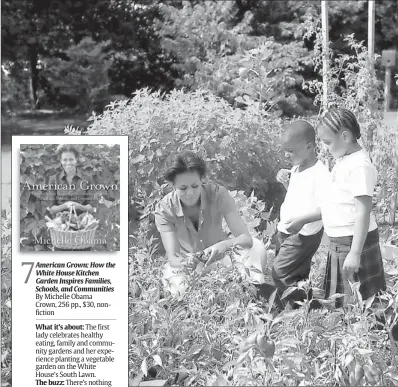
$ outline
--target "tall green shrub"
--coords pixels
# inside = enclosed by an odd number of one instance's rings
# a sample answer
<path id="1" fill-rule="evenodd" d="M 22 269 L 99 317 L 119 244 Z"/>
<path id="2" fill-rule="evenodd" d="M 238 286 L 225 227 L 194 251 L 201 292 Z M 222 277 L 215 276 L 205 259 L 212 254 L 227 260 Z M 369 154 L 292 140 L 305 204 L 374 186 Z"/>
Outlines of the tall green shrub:
<path id="1" fill-rule="evenodd" d="M 225 101 L 207 92 L 199 90 L 189 93 L 174 90 L 166 96 L 156 92 L 151 93 L 146 88 L 138 91 L 131 100 L 112 103 L 102 115 L 95 115 L 91 118 L 93 122 L 88 129 L 88 134 L 96 135 L 113 134 L 128 134 L 130 149 L 130 180 L 133 199 L 150 212 L 157 200 L 167 192 L 167 187 L 162 178 L 162 172 L 168 160 L 177 153 L 187 149 L 202 152 L 208 163 L 211 178 L 217 180 L 228 188 L 244 190 L 248 193 L 254 188 L 257 196 L 269 205 L 278 200 L 270 186 L 275 180 L 275 175 L 283 160 L 279 139 L 282 122 L 279 118 L 264 119 L 247 111 L 233 108 Z"/>

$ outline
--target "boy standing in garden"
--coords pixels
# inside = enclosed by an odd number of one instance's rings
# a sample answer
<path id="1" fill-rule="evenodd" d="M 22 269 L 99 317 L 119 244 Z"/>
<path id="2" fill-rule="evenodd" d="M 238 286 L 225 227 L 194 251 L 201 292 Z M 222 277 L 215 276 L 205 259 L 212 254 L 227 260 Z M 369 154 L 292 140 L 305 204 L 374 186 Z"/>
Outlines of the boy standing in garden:
<path id="1" fill-rule="evenodd" d="M 303 120 L 298 120 L 288 126 L 282 136 L 282 146 L 288 160 L 293 166 L 291 170 L 281 169 L 277 175 L 277 179 L 287 190 L 285 199 L 281 207 L 276 246 L 276 254 L 273 265 L 272 274 L 273 280 L 277 290 L 277 300 L 281 306 L 285 306 L 285 300 L 291 303 L 294 308 L 297 304 L 293 301 L 302 301 L 305 297 L 305 292 L 299 289 L 293 292 L 283 300 L 281 300 L 282 295 L 289 287 L 296 286 L 299 281 L 308 278 L 310 271 L 312 258 L 320 245 L 323 234 L 323 225 L 321 220 L 306 224 L 299 229 L 290 229 L 291 220 L 314 211 L 319 208 L 322 188 L 329 174 L 327 167 L 317 159 L 316 150 L 315 131 L 312 125 Z"/>

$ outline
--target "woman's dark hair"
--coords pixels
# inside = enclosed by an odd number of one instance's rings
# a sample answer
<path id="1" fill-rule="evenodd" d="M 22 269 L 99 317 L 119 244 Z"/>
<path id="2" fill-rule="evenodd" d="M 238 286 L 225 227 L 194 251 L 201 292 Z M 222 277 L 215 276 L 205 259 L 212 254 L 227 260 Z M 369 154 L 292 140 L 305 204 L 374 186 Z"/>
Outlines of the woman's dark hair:
<path id="1" fill-rule="evenodd" d="M 320 125 L 327 127 L 336 133 L 340 132 L 344 129 L 348 130 L 357 139 L 361 138 L 360 127 L 356 118 L 354 114 L 350 110 L 343 108 L 333 108 L 328 111 L 321 120 Z"/>
<path id="2" fill-rule="evenodd" d="M 59 145 L 57 148 L 56 153 L 59 159 L 61 158 L 63 152 L 72 152 L 75 156 L 75 157 L 77 160 L 80 154 L 78 150 L 72 145 L 66 144 L 62 144 L 64 145 Z"/>
<path id="3" fill-rule="evenodd" d="M 165 172 L 164 175 L 165 180 L 173 183 L 177 175 L 187 172 L 197 172 L 202 179 L 206 174 L 206 165 L 204 161 L 200 156 L 195 153 L 191 151 L 186 151 L 177 155 L 176 155 L 174 159 L 171 164 Z"/>

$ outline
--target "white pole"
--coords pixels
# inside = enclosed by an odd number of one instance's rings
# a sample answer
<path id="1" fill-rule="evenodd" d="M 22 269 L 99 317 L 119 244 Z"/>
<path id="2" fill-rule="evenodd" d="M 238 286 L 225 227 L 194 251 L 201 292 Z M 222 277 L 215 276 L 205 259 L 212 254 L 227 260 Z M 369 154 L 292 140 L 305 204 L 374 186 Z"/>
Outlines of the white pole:
<path id="1" fill-rule="evenodd" d="M 391 66 L 387 66 L 386 68 L 385 77 L 385 88 L 384 92 L 385 98 L 385 103 L 384 110 L 385 112 L 389 112 L 390 105 L 391 101 L 391 87 L 392 73 Z"/>
<path id="2" fill-rule="evenodd" d="M 323 91 L 322 106 L 323 110 L 327 109 L 328 103 L 328 83 L 329 61 L 329 34 L 328 11 L 328 0 L 321 0 L 321 9 L 322 29 L 323 65 Z"/>
<path id="3" fill-rule="evenodd" d="M 375 40 L 375 0 L 368 0 L 368 59 L 369 65 L 370 77 L 374 77 L 374 62 Z M 376 105 L 375 94 L 373 90 L 373 86 L 370 82 L 370 89 L 367 91 L 370 93 L 370 97 L 368 107 L 372 116 L 376 110 Z M 369 125 L 367 132 L 368 153 L 372 154 L 373 150 L 373 143 L 374 129 L 375 131 L 374 125 Z"/>
<path id="4" fill-rule="evenodd" d="M 369 0 L 368 3 L 368 51 L 370 63 L 370 67 L 373 72 L 374 66 L 374 58 L 375 30 L 375 0 Z"/>

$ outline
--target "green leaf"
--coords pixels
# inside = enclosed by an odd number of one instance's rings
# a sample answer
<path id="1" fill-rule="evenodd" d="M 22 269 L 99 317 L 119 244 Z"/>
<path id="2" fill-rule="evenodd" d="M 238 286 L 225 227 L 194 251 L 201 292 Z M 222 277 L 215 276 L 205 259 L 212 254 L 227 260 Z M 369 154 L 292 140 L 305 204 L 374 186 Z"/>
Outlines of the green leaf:
<path id="1" fill-rule="evenodd" d="M 239 364 L 243 362 L 248 355 L 251 349 L 252 347 L 253 349 L 253 345 L 251 345 L 249 349 L 246 351 L 240 354 L 236 362 L 236 364 Z"/>
<path id="2" fill-rule="evenodd" d="M 40 190 L 34 190 L 30 191 L 32 195 L 38 198 L 40 198 L 42 195 L 42 191 Z"/>
<path id="3" fill-rule="evenodd" d="M 301 343 L 297 338 L 289 337 L 291 338 L 285 338 L 280 341 L 279 340 L 279 345 L 284 346 L 295 347 Z"/>
<path id="4" fill-rule="evenodd" d="M 148 369 L 147 360 L 145 357 L 144 360 L 142 362 L 141 366 L 141 370 L 144 376 L 147 377 L 148 373 Z"/>
<path id="5" fill-rule="evenodd" d="M 235 97 L 235 101 L 239 103 L 246 104 L 244 105 L 249 105 L 250 103 L 246 100 L 240 96 L 236 96 L 238 97 Z"/>
<path id="6" fill-rule="evenodd" d="M 21 190 L 20 198 L 20 202 L 21 206 L 26 206 L 27 201 L 28 202 L 30 195 L 30 191 L 28 190 Z"/>
<path id="7" fill-rule="evenodd" d="M 155 354 L 154 356 L 153 354 L 153 358 L 155 362 L 155 363 L 161 366 L 163 366 L 162 360 L 160 356 Z"/>
<path id="8" fill-rule="evenodd" d="M 372 305 L 374 301 L 375 297 L 375 295 L 373 295 L 373 296 L 369 298 L 365 301 L 364 302 L 365 310 L 369 309 Z"/>
<path id="9" fill-rule="evenodd" d="M 145 156 L 141 154 L 137 156 L 130 162 L 133 164 L 137 164 L 141 163 L 145 160 Z"/>
<path id="10" fill-rule="evenodd" d="M 32 231 L 38 227 L 39 223 L 37 220 L 34 219 L 30 221 L 27 225 L 23 231 L 28 233 Z"/>
<path id="11" fill-rule="evenodd" d="M 197 344 L 191 347 L 187 355 L 187 358 L 190 359 L 195 358 L 193 357 L 199 356 L 202 351 L 204 347 L 203 345 Z"/>
<path id="12" fill-rule="evenodd" d="M 302 310 L 297 309 L 299 310 L 288 311 L 284 311 L 279 315 L 275 318 L 271 325 L 272 326 L 280 322 L 292 320 L 294 318 L 302 314 Z"/>
<path id="13" fill-rule="evenodd" d="M 38 227 L 36 227 L 36 228 L 32 230 L 32 232 L 33 236 L 37 237 L 40 233 L 41 229 Z"/>
<path id="14" fill-rule="evenodd" d="M 245 60 L 241 60 L 240 63 L 243 67 L 247 69 L 251 69 L 252 68 L 254 64 L 252 60 L 251 60 L 243 59 Z"/>
<path id="15" fill-rule="evenodd" d="M 329 298 L 327 299 L 332 300 L 336 300 L 337 298 L 341 298 L 347 295 L 345 294 L 336 293 L 333 295 L 329 296 Z"/>
<path id="16" fill-rule="evenodd" d="M 284 291 L 281 297 L 281 299 L 284 299 L 290 295 L 298 289 L 298 287 L 290 287 Z"/>
<path id="17" fill-rule="evenodd" d="M 103 204 L 108 208 L 112 207 L 114 202 L 113 201 L 109 201 L 105 199 L 103 199 Z"/>

